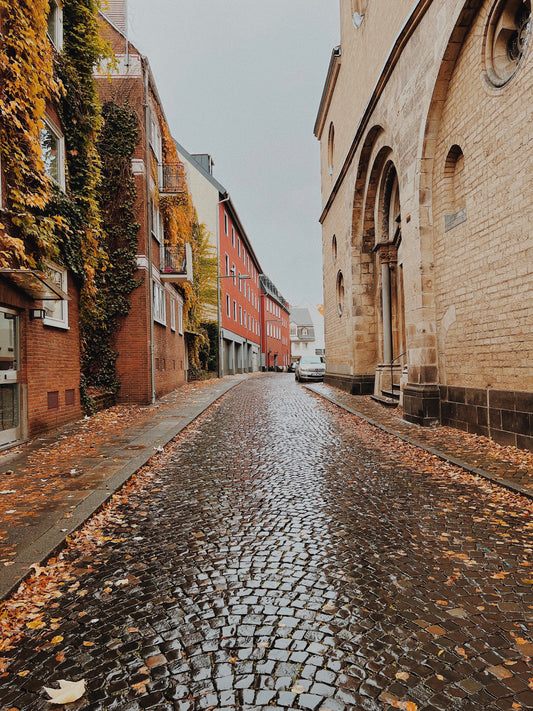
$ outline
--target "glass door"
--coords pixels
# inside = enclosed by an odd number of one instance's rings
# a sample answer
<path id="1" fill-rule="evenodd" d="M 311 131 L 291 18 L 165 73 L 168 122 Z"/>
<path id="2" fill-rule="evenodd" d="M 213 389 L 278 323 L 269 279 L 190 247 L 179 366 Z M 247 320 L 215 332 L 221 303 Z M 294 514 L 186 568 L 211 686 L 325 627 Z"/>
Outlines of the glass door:
<path id="1" fill-rule="evenodd" d="M 20 439 L 20 395 L 18 379 L 19 363 L 19 349 L 18 338 L 19 320 L 16 312 L 8 309 L 0 308 L 0 446 L 14 442 Z"/>

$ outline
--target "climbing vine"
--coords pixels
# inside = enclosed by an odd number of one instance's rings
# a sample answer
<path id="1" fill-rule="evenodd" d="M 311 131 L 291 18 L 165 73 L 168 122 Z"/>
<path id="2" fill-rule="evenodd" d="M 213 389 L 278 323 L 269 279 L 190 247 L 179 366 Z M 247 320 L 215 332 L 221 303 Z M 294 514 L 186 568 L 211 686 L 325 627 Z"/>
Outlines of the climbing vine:
<path id="1" fill-rule="evenodd" d="M 139 225 L 135 219 L 134 207 L 137 195 L 131 163 L 138 137 L 138 119 L 135 109 L 126 101 L 121 105 L 109 100 L 102 109 L 103 128 L 98 141 L 102 180 L 99 189 L 99 206 L 103 221 L 104 244 L 108 258 L 107 269 L 97 274 L 97 308 L 102 317 L 85 325 L 84 377 L 90 387 L 116 394 L 120 386 L 115 367 L 118 354 L 115 348 L 115 337 L 122 320 L 128 313 L 131 307 L 129 295 L 141 283 L 134 277 L 138 267 L 136 258 Z"/>
<path id="2" fill-rule="evenodd" d="M 40 213 L 50 200 L 52 192 L 52 182 L 46 172 L 41 150 L 40 135 L 47 102 L 58 99 L 64 93 L 62 85 L 54 72 L 54 53 L 46 34 L 49 7 L 48 0 L 0 0 L 0 16 L 4 25 L 0 41 L 0 152 L 6 192 L 0 227 L 0 266 L 34 266 L 44 258 L 54 258 L 57 254 L 57 228 L 66 226 L 60 217 Z"/>

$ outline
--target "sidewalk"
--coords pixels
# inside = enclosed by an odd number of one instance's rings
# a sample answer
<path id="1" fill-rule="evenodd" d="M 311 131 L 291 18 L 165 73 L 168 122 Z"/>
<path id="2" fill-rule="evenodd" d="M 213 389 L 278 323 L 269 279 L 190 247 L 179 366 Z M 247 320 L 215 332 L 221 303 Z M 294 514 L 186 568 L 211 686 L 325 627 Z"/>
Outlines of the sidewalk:
<path id="1" fill-rule="evenodd" d="M 118 489 L 157 452 L 224 394 L 249 376 L 235 375 L 221 379 L 189 383 L 150 406 L 117 406 L 65 427 L 0 455 L 0 599 L 6 597 L 30 571 L 32 565 L 46 559 Z"/>
<path id="2" fill-rule="evenodd" d="M 448 427 L 423 428 L 417 425 L 411 424 L 401 419 L 401 408 L 386 408 L 375 402 L 368 396 L 356 396 L 327 385 L 321 383 L 305 386 L 311 391 L 349 412 L 362 418 L 379 428 L 450 463 L 458 466 L 474 474 L 490 480 L 533 500 L 533 453 L 512 447 L 503 447 L 484 437 L 473 435 Z"/>

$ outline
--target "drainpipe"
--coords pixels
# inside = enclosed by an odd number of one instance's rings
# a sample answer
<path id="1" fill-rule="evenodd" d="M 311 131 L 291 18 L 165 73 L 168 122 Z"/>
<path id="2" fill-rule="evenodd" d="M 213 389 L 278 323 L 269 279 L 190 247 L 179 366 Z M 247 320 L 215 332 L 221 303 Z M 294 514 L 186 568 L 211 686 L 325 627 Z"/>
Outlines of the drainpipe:
<path id="1" fill-rule="evenodd" d="M 149 89 L 149 83 L 148 60 L 144 55 L 142 61 L 144 84 L 144 110 L 145 132 L 145 183 L 146 195 L 145 208 L 147 232 L 148 283 L 149 287 L 149 296 L 150 350 L 150 372 L 151 394 L 151 403 L 154 404 L 156 400 L 155 379 L 154 327 L 153 275 L 152 252 L 151 234 L 152 230 L 152 212 L 150 208 L 150 200 L 151 196 L 150 189 L 150 144 L 149 140 L 150 120 Z"/>

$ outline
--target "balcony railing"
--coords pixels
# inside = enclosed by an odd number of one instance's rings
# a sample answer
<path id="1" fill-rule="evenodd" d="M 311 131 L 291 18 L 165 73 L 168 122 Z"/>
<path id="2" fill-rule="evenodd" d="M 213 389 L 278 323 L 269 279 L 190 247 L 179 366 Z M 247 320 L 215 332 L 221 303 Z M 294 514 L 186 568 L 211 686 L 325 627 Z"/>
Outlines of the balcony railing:
<path id="1" fill-rule="evenodd" d="M 160 193 L 166 195 L 173 195 L 185 192 L 185 169 L 183 163 L 165 163 L 161 165 L 160 186 Z"/>
<path id="2" fill-rule="evenodd" d="M 164 281 L 169 281 L 174 283 L 193 282 L 192 257 L 192 249 L 188 243 L 183 246 L 165 246 L 162 251 L 161 278 Z"/>

